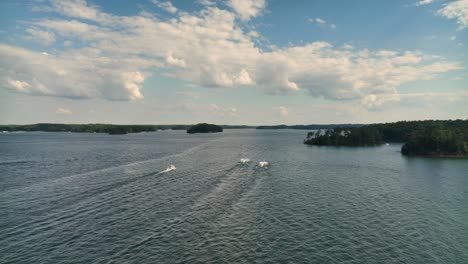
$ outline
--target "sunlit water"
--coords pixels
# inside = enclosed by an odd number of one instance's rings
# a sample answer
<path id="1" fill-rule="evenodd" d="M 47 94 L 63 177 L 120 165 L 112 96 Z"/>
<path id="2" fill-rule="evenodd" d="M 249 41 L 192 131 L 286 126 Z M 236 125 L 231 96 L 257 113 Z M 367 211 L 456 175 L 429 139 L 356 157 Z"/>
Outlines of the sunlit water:
<path id="1" fill-rule="evenodd" d="M 228 130 L 221 134 L 191 135 L 176 131 L 113 136 L 96 134 L 46 133 L 0 134 L 0 263 L 468 263 L 468 160 L 448 159 L 406 158 L 399 153 L 400 145 L 360 148 L 307 146 L 301 143 L 307 131 Z M 254 165 L 264 159 L 270 162 L 269 168 L 259 168 Z M 171 164 L 176 165 L 177 171 L 161 173 Z M 238 164 L 241 158 L 252 159 L 250 164 Z"/>

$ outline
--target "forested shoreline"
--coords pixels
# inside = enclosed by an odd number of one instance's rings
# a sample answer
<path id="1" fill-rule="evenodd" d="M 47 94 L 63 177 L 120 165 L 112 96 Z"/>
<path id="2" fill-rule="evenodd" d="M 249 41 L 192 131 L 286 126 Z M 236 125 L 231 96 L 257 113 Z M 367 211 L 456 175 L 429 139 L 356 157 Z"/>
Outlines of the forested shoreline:
<path id="1" fill-rule="evenodd" d="M 405 155 L 417 155 L 463 157 L 468 156 L 468 120 L 426 120 L 424 121 L 404 121 L 356 126 L 348 125 L 326 129 L 320 129 L 308 133 L 304 143 L 310 145 L 333 146 L 372 146 L 379 145 L 389 142 L 404 142 L 400 152 Z M 145 132 L 152 132 L 160 130 L 185 130 L 189 133 L 196 133 L 204 129 L 190 129 L 193 125 L 124 125 L 102 124 L 62 124 L 40 123 L 29 125 L 0 125 L 0 131 L 12 132 L 21 131 L 68 132 L 121 134 Z M 252 126 L 232 125 L 218 126 L 222 129 L 245 128 L 253 128 Z M 214 131 L 214 126 L 207 130 Z M 216 131 L 221 130 L 216 126 Z"/>
<path id="2" fill-rule="evenodd" d="M 19 131 L 32 132 L 36 131 L 49 132 L 65 132 L 88 133 L 97 133 L 120 134 L 148 132 L 154 132 L 160 130 L 186 130 L 193 126 L 191 125 L 125 125 L 103 124 L 65 124 L 43 123 L 38 124 L 24 125 L 0 125 L 0 131 L 12 132 Z M 252 127 L 240 125 L 222 125 L 223 129 L 229 129 L 252 128 Z"/>
<path id="3" fill-rule="evenodd" d="M 449 156 L 454 157 L 462 157 L 468 155 L 468 120 L 427 120 L 423 121 L 403 121 L 391 123 L 373 124 L 355 128 L 347 128 L 339 127 L 332 129 L 309 132 L 303 143 L 313 145 L 340 146 L 371 146 L 380 145 L 386 142 L 400 142 L 404 143 L 401 150 L 402 154 L 407 155 Z"/>

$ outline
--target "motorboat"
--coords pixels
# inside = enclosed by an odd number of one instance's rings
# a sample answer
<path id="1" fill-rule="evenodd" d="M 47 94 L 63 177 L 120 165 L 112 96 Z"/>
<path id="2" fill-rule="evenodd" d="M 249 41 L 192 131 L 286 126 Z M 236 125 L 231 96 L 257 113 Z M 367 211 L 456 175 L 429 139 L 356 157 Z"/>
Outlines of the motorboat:
<path id="1" fill-rule="evenodd" d="M 258 164 L 259 167 L 265 167 L 269 166 L 269 162 L 268 162 L 264 160 L 262 162 L 261 160 Z"/>
<path id="2" fill-rule="evenodd" d="M 250 162 L 250 159 L 246 158 L 241 158 L 239 162 L 242 164 L 246 164 Z"/>
<path id="3" fill-rule="evenodd" d="M 176 169 L 175 165 L 171 164 L 171 165 L 167 167 L 166 171 L 172 171 L 176 170 Z"/>

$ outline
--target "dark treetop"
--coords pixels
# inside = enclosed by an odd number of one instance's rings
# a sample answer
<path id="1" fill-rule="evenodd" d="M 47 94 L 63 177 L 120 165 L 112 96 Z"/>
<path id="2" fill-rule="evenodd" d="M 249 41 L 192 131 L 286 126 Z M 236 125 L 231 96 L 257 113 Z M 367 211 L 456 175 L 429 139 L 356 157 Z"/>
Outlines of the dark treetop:
<path id="1" fill-rule="evenodd" d="M 401 149 L 402 154 L 409 155 L 453 156 L 459 157 L 468 155 L 468 120 L 428 120 L 424 121 L 403 121 L 392 123 L 366 125 L 358 128 L 344 128 L 340 127 L 324 131 L 309 132 L 304 142 L 305 144 L 316 145 L 355 146 L 368 146 L 379 145 L 385 142 L 405 142 Z"/>
<path id="2" fill-rule="evenodd" d="M 187 133 L 191 134 L 196 133 L 207 133 L 222 132 L 223 130 L 223 128 L 222 127 L 217 125 L 204 123 L 200 123 L 200 124 L 195 125 L 187 129 Z"/>

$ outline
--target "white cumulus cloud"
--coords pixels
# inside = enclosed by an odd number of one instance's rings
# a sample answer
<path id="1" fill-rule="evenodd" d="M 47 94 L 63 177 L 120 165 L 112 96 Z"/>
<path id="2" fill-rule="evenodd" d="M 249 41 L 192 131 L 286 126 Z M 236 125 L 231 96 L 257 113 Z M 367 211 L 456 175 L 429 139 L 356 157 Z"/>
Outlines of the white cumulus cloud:
<path id="1" fill-rule="evenodd" d="M 196 2 L 201 5 L 209 6 L 213 6 L 217 4 L 213 1 L 209 0 L 197 0 Z"/>
<path id="2" fill-rule="evenodd" d="M 98 50 L 90 48 L 86 48 L 53 55 L 44 55 L 43 53 L 12 46 L 0 44 L 0 67 L 4 76 L 8 79 L 7 88 L 13 89 L 17 92 L 35 95 L 44 95 L 74 98 L 103 98 L 113 100 L 122 100 L 141 99 L 140 86 L 144 80 L 144 75 L 137 69 L 145 63 L 131 58 L 107 57 Z"/>
<path id="3" fill-rule="evenodd" d="M 304 92 L 312 96 L 333 100 L 361 100 L 370 95 L 395 94 L 399 85 L 420 80 L 429 80 L 447 72 L 463 69 L 459 62 L 449 61 L 417 51 L 403 51 L 358 49 L 348 45 L 336 47 L 327 42 L 319 41 L 279 48 L 263 49 L 256 44 L 261 37 L 257 34 L 251 34 L 252 30 L 244 30 L 239 17 L 243 8 L 247 9 L 244 21 L 260 14 L 267 4 L 263 1 L 232 1 L 228 3 L 234 11 L 223 9 L 213 5 L 203 6 L 202 10 L 191 13 L 179 12 L 166 20 L 141 14 L 132 16 L 118 16 L 103 12 L 98 7 L 89 5 L 84 1 L 53 1 L 47 9 L 59 13 L 63 18 L 49 19 L 39 19 L 29 22 L 35 29 L 53 33 L 56 39 L 63 39 L 74 44 L 63 50 L 52 50 L 47 57 L 39 52 L 17 46 L 0 44 L 0 86 L 19 93 L 76 98 L 101 98 L 111 100 L 133 100 L 142 99 L 144 95 L 142 88 L 147 77 L 153 72 L 161 72 L 166 76 L 183 81 L 196 86 L 218 88 L 247 86 L 257 88 L 268 94 L 287 94 Z"/>
<path id="4" fill-rule="evenodd" d="M 456 19 L 458 24 L 459 24 L 458 30 L 460 30 L 465 29 L 468 25 L 468 0 L 455 0 L 457 1 L 450 2 L 437 12 L 438 15 L 443 16 L 449 19 Z"/>
<path id="5" fill-rule="evenodd" d="M 417 2 L 416 1 L 415 5 L 418 6 L 426 5 L 431 3 L 435 0 L 422 0 Z"/>
<path id="6" fill-rule="evenodd" d="M 266 1 L 264 0 L 228 0 L 227 5 L 231 7 L 239 16 L 242 20 L 246 21 L 252 19 L 250 18 L 258 16 L 262 13 L 266 6 Z"/>
<path id="7" fill-rule="evenodd" d="M 72 111 L 68 109 L 60 107 L 56 109 L 56 112 L 57 114 L 68 115 L 72 114 Z"/>
<path id="8" fill-rule="evenodd" d="M 60 13 L 68 16 L 91 20 L 96 20 L 100 13 L 96 7 L 88 5 L 87 4 L 86 0 L 51 0 L 52 5 L 49 9 L 54 10 Z"/>
<path id="9" fill-rule="evenodd" d="M 152 2 L 160 8 L 168 12 L 173 14 L 177 12 L 179 10 L 171 3 L 173 2 L 168 1 L 152 0 Z"/>
<path id="10" fill-rule="evenodd" d="M 28 82 L 24 82 L 24 81 L 8 79 L 7 81 L 10 88 L 20 92 L 28 90 L 31 86 Z"/>
<path id="11" fill-rule="evenodd" d="M 32 28 L 29 28 L 25 31 L 30 35 L 28 35 L 25 37 L 26 39 L 38 42 L 44 45 L 50 45 L 54 43 L 55 41 L 55 37 L 54 33 L 36 29 Z"/>
<path id="12" fill-rule="evenodd" d="M 406 103 L 406 105 L 428 102 L 435 102 L 439 103 L 444 102 L 453 102 L 468 97 L 468 92 L 464 91 L 459 92 L 442 92 L 434 93 L 428 92 L 414 93 L 380 94 L 378 95 L 372 94 L 365 97 L 361 100 L 361 104 L 365 107 L 370 109 L 382 107 L 385 104 Z M 411 103 L 407 102 L 411 99 Z"/>
<path id="13" fill-rule="evenodd" d="M 336 29 L 337 27 L 336 25 L 332 23 L 328 23 L 326 20 L 319 17 L 315 17 L 317 18 L 310 18 L 307 20 L 311 23 L 315 23 L 322 27 L 330 27 L 332 29 Z"/>
<path id="14" fill-rule="evenodd" d="M 314 19 L 316 20 L 315 21 L 320 24 L 326 24 L 326 21 L 325 20 L 318 17 Z"/>

